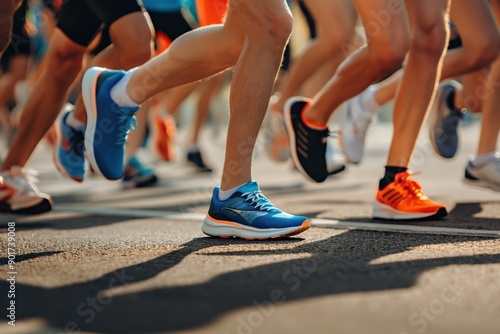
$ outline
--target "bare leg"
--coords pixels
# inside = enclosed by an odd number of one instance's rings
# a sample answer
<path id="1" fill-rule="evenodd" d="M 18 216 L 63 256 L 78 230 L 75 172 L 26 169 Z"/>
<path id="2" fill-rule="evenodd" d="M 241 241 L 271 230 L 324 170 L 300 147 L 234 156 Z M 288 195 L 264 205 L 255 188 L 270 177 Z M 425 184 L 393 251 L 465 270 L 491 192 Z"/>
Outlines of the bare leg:
<path id="1" fill-rule="evenodd" d="M 225 163 L 221 185 L 221 189 L 230 189 L 247 182 L 251 179 L 251 168 L 252 154 L 259 129 L 263 119 L 283 54 L 284 47 L 291 31 L 292 19 L 289 10 L 284 1 L 254 0 L 230 0 L 225 24 L 201 28 L 185 34 L 174 41 L 167 51 L 139 68 L 132 76 L 126 91 L 132 99 L 139 103 L 163 90 L 207 77 L 236 64 L 230 99 L 231 115 L 229 126 Z"/>
<path id="2" fill-rule="evenodd" d="M 135 12 L 122 17 L 111 25 L 109 33 L 113 44 L 104 50 L 95 57 L 90 64 L 90 66 L 100 66 L 115 69 L 129 69 L 143 64 L 151 58 L 152 48 L 152 34 L 147 20 L 142 12 Z M 74 117 L 84 123 L 86 122 L 86 113 L 82 98 L 79 96 L 75 106 Z"/>
<path id="3" fill-rule="evenodd" d="M 451 18 L 459 31 L 463 43 L 463 47 L 451 50 L 445 55 L 441 76 L 441 80 L 446 79 L 479 69 L 487 65 L 495 59 L 500 51 L 498 30 L 495 24 L 494 18 L 491 13 L 489 5 L 486 0 L 478 0 L 472 4 L 466 0 L 453 0 L 451 5 L 450 14 Z M 399 82 L 391 80 L 384 82 L 377 87 L 377 92 L 375 98 L 378 104 L 382 105 L 393 99 L 396 94 Z M 456 106 L 459 107 L 462 103 L 457 93 Z M 401 80 L 403 75 L 399 74 L 393 80 Z"/>
<path id="4" fill-rule="evenodd" d="M 0 170 L 5 170 L 15 165 L 24 166 L 38 143 L 55 120 L 66 99 L 65 93 L 79 72 L 85 48 L 71 41 L 58 29 L 56 29 L 53 36 L 46 56 L 47 60 L 46 67 L 40 78 L 35 85 L 27 102 L 21 116 L 20 125 L 6 159 L 2 163 Z M 40 106 L 43 106 L 43 112 L 40 112 Z"/>
<path id="5" fill-rule="evenodd" d="M 170 89 L 162 94 L 160 92 L 161 100 L 161 107 L 166 109 L 169 114 L 175 115 L 178 111 L 178 109 L 182 102 L 184 102 L 188 96 L 192 94 L 193 92 L 200 84 L 199 82 L 192 83 Z"/>
<path id="6" fill-rule="evenodd" d="M 291 67 L 289 75 L 282 86 L 281 95 L 273 109 L 281 111 L 286 100 L 296 94 L 302 84 L 306 81 L 326 62 L 336 60 L 335 69 L 344 60 L 347 55 L 345 52 L 346 47 L 352 39 L 357 18 L 357 13 L 350 0 L 336 0 L 332 1 L 316 0 L 309 0 L 305 3 L 315 19 L 318 35 L 314 40 L 310 41 L 308 46 Z M 332 21 L 332 14 L 337 14 L 336 18 Z"/>
<path id="7" fill-rule="evenodd" d="M 10 65 L 9 71 L 3 75 L 0 79 L 0 106 L 3 106 L 10 100 L 14 97 L 14 89 L 16 84 L 21 81 L 25 79 L 27 74 L 29 62 L 29 57 L 25 55 L 19 55 L 12 58 Z"/>
<path id="8" fill-rule="evenodd" d="M 455 103 L 456 108 L 461 109 L 465 108 L 470 111 L 477 113 L 482 112 L 484 100 L 489 94 L 487 87 L 490 83 L 489 82 L 490 71 L 483 67 L 482 69 L 460 76 L 460 80 L 462 84 L 462 89 L 457 89 L 455 96 Z"/>
<path id="9" fill-rule="evenodd" d="M 239 12 L 245 9 L 241 8 L 243 0 L 232 0 L 229 5 L 228 12 L 224 25 L 214 25 L 193 30 L 181 36 L 174 41 L 167 51 L 149 61 L 134 72 L 127 87 L 127 93 L 133 100 L 139 104 L 158 93 L 170 88 L 197 81 L 220 72 L 225 69 L 232 66 L 237 62 L 241 52 L 245 38 L 245 29 L 242 25 Z"/>
<path id="10" fill-rule="evenodd" d="M 499 110 L 500 102 L 500 59 L 498 59 L 493 64 L 487 89 L 488 94 L 484 102 L 482 125 L 480 139 L 477 154 L 483 154 L 496 151 L 500 128 L 500 114 Z M 495 0 L 491 2 L 497 22 L 500 22 L 500 0 Z"/>
<path id="11" fill-rule="evenodd" d="M 191 143 L 195 145 L 197 144 L 199 139 L 199 135 L 209 113 L 210 109 L 210 103 L 225 77 L 224 73 L 210 79 L 204 86 L 199 98 L 197 106 L 197 112 L 192 132 Z"/>
<path id="12" fill-rule="evenodd" d="M 361 0 L 356 0 L 355 3 L 367 32 L 368 45 L 355 52 L 343 62 L 336 74 L 318 95 L 304 113 L 306 119 L 318 124 L 326 124 L 332 113 L 345 101 L 361 92 L 373 83 L 394 71 L 401 63 L 408 49 L 409 35 L 406 13 L 402 4 L 397 8 L 390 6 L 388 0 L 365 1 Z M 389 17 L 383 28 L 374 17 L 374 13 L 383 13 Z M 393 8 L 392 14 L 387 8 Z"/>
<path id="13" fill-rule="evenodd" d="M 414 36 L 410 50 L 408 61 L 395 105 L 393 122 L 394 130 L 393 138 L 387 164 L 391 166 L 408 167 L 419 132 L 436 91 L 449 31 L 447 24 L 447 16 L 449 0 L 429 0 L 413 1 L 407 0 L 407 7 L 411 19 Z M 423 82 L 428 83 L 422 86 Z"/>

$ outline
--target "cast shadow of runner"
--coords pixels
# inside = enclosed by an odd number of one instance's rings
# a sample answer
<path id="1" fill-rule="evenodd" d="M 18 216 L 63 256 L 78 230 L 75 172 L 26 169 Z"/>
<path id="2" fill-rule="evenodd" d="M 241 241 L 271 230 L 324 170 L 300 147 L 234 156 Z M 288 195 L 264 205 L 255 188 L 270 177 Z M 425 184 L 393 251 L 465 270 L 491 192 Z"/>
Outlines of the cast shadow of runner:
<path id="1" fill-rule="evenodd" d="M 485 239 L 448 236 L 383 233 L 349 231 L 326 239 L 310 243 L 301 243 L 293 248 L 270 250 L 268 244 L 255 251 L 231 252 L 223 251 L 229 243 L 246 243 L 242 241 L 199 238 L 186 243 L 179 249 L 146 262 L 114 271 L 92 281 L 55 288 L 42 288 L 19 284 L 17 300 L 19 301 L 18 320 L 35 317 L 45 320 L 49 325 L 69 332 L 78 330 L 94 332 L 119 333 L 152 333 L 193 329 L 205 325 L 234 310 L 246 307 L 262 307 L 274 299 L 276 304 L 323 296 L 345 293 L 375 291 L 410 288 L 414 285 L 419 275 L 431 269 L 451 265 L 500 263 L 500 254 L 435 258 L 377 264 L 371 261 L 388 255 L 401 253 L 417 246 L 472 241 Z M 130 293 L 107 298 L 100 294 L 111 286 L 127 285 L 147 280 L 174 267 L 188 256 L 259 256 L 303 253 L 308 257 L 263 265 L 225 273 L 202 283 L 183 286 L 174 286 Z M 214 246 L 223 248 L 220 253 L 202 252 Z"/>

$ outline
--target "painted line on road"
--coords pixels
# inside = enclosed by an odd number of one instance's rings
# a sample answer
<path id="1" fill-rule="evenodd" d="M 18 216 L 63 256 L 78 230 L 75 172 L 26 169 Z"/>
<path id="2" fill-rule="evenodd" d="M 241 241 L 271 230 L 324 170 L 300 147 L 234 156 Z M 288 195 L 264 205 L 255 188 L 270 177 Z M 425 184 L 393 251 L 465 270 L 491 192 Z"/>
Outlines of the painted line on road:
<path id="1" fill-rule="evenodd" d="M 415 234 L 434 234 L 456 236 L 498 237 L 500 237 L 500 230 L 486 230 L 466 229 L 443 227 L 427 226 L 409 225 L 405 224 L 403 225 L 349 221 L 340 221 L 332 219 L 324 219 L 314 218 L 310 220 L 313 227 L 356 230 L 382 232 L 410 233 Z M 172 221 L 191 222 L 202 222 L 206 215 L 201 213 L 178 212 L 135 209 L 107 208 L 91 207 L 65 206 L 59 206 L 53 211 L 62 212 L 73 212 L 109 216 L 127 217 L 142 218 L 164 218 Z"/>
<path id="2" fill-rule="evenodd" d="M 435 234 L 457 236 L 473 236 L 496 237 L 500 237 L 500 230 L 484 230 L 466 229 L 430 226 L 406 225 L 408 224 L 400 225 L 392 224 L 372 223 L 349 221 L 341 221 L 326 219 L 311 219 L 312 226 L 317 227 L 345 229 L 369 231 L 407 233 L 420 234 Z"/>

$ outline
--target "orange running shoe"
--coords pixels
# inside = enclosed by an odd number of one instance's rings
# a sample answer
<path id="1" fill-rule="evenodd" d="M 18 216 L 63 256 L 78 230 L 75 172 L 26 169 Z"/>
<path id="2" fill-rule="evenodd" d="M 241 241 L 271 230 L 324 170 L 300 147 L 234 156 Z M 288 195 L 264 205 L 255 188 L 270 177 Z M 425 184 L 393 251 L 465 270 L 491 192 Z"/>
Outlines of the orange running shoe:
<path id="1" fill-rule="evenodd" d="M 395 220 L 430 219 L 439 219 L 445 217 L 447 213 L 446 207 L 429 199 L 422 191 L 420 184 L 409 177 L 413 174 L 409 171 L 395 174 L 395 180 L 383 189 L 377 191 L 376 201 L 373 208 L 373 218 Z"/>
<path id="2" fill-rule="evenodd" d="M 175 150 L 174 146 L 176 134 L 176 128 L 175 119 L 171 116 L 162 117 L 159 112 L 153 111 L 153 116 L 152 137 L 154 150 L 159 157 L 166 161 L 173 161 L 175 158 Z"/>

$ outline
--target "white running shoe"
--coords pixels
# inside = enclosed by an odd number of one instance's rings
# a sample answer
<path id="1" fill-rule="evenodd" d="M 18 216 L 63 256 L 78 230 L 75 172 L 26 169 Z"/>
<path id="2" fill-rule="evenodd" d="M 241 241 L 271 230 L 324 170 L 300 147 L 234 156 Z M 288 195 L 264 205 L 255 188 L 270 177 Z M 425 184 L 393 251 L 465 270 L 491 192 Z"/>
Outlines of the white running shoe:
<path id="1" fill-rule="evenodd" d="M 342 122 L 341 135 L 341 145 L 347 160 L 349 163 L 358 164 L 361 162 L 364 153 L 365 139 L 366 133 L 368 128 L 373 121 L 375 113 L 364 109 L 361 105 L 360 100 L 360 95 L 359 95 L 347 101 L 346 108 L 346 114 Z"/>
<path id="2" fill-rule="evenodd" d="M 473 166 L 471 161 L 468 162 L 463 180 L 464 183 L 472 185 L 486 188 L 491 189 L 495 191 L 500 191 L 500 153 L 497 153 L 494 159 L 482 165 L 478 166 Z"/>
<path id="3" fill-rule="evenodd" d="M 0 172 L 0 212 L 8 212 L 26 214 L 37 214 L 50 211 L 52 207 L 52 200 L 50 196 L 39 191 L 35 184 L 36 180 L 32 171 L 23 169 L 20 167 L 16 166 L 7 171 Z"/>
<path id="4" fill-rule="evenodd" d="M 346 160 L 345 156 L 342 152 L 342 150 L 339 145 L 337 137 L 328 137 L 327 139 L 326 158 L 327 168 L 329 175 L 333 175 L 341 172 L 345 170 L 346 166 Z"/>

